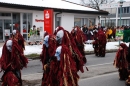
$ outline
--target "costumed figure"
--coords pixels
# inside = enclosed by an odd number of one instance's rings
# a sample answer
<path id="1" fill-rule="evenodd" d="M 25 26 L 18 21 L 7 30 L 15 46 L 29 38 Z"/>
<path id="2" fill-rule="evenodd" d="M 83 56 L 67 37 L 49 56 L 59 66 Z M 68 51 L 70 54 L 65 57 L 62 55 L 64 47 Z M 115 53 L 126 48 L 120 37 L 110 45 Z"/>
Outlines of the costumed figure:
<path id="1" fill-rule="evenodd" d="M 99 49 L 99 56 L 105 57 L 105 56 L 106 52 L 105 54 L 106 50 L 106 45 L 107 41 L 105 33 L 101 30 L 100 29 L 98 33 L 98 37 Z"/>
<path id="2" fill-rule="evenodd" d="M 0 66 L 4 74 L 3 75 L 1 79 L 2 81 L 2 86 L 22 86 L 21 71 L 23 68 L 23 67 L 27 67 L 28 60 L 27 59 L 23 54 L 23 51 L 20 47 L 17 41 L 13 39 L 9 40 L 5 43 L 3 47 L 2 54 L 0 61 Z"/>
<path id="3" fill-rule="evenodd" d="M 93 45 L 94 51 L 96 56 L 100 56 L 105 57 L 106 46 L 107 40 L 106 42 L 106 37 L 105 33 L 101 30 L 98 31 L 97 39 L 96 37 L 94 43 L 93 41 Z"/>
<path id="4" fill-rule="evenodd" d="M 85 64 L 86 63 L 86 59 L 84 49 L 84 44 L 86 40 L 85 39 L 84 34 L 79 27 L 75 27 L 71 32 L 72 37 L 74 40 L 78 48 L 84 59 Z"/>
<path id="5" fill-rule="evenodd" d="M 24 53 L 25 47 L 25 41 L 23 37 L 18 30 L 13 30 L 12 34 L 12 38 L 10 39 L 13 39 L 17 41 L 20 47 L 23 51 Z"/>
<path id="6" fill-rule="evenodd" d="M 98 28 L 94 27 L 93 30 L 94 36 L 94 40 L 92 44 L 93 44 L 94 52 L 97 57 L 98 55 L 98 46 L 99 48 L 98 43 Z"/>
<path id="7" fill-rule="evenodd" d="M 116 54 L 116 56 L 114 60 L 114 63 L 113 63 L 116 68 L 118 68 L 119 75 L 119 79 L 122 80 L 126 80 L 128 77 L 128 70 L 127 72 L 128 62 L 127 61 L 128 49 L 127 45 L 123 43 L 121 43 L 118 50 Z"/>
<path id="8" fill-rule="evenodd" d="M 130 86 L 130 44 L 129 42 L 128 53 L 127 59 L 128 65 L 128 75 L 129 75 L 127 80 L 126 81 L 126 85 L 129 86 Z"/>
<path id="9" fill-rule="evenodd" d="M 80 70 L 82 72 L 84 72 L 83 67 L 84 63 L 85 65 L 85 60 L 80 52 L 77 47 L 74 40 L 69 32 L 63 29 L 63 31 L 61 28 L 63 27 L 59 27 L 61 30 L 57 31 L 56 35 L 57 45 L 57 46 L 62 45 L 66 45 L 70 50 L 73 56 L 73 60 L 75 60 L 77 67 L 78 72 Z"/>
<path id="10" fill-rule="evenodd" d="M 56 59 L 52 61 L 51 60 L 50 67 L 50 71 L 49 76 L 48 76 L 51 82 L 47 85 L 45 86 L 78 86 L 78 81 L 79 77 L 77 73 L 76 63 L 75 62 L 72 58 L 72 55 L 69 48 L 65 45 L 62 45 L 58 47 L 57 48 L 55 52 L 55 57 Z M 56 77 L 54 80 L 54 76 L 56 75 Z"/>
<path id="11" fill-rule="evenodd" d="M 50 63 L 54 58 L 55 51 L 56 49 L 56 41 L 54 35 L 46 35 L 44 38 L 43 47 L 42 52 L 40 56 L 42 63 L 44 72 L 43 75 L 42 82 L 42 86 L 46 86 L 48 85 L 46 84 L 51 82 L 47 81 L 48 80 L 48 76 L 50 71 L 49 72 L 50 68 Z M 54 75 L 53 76 L 54 78 Z"/>

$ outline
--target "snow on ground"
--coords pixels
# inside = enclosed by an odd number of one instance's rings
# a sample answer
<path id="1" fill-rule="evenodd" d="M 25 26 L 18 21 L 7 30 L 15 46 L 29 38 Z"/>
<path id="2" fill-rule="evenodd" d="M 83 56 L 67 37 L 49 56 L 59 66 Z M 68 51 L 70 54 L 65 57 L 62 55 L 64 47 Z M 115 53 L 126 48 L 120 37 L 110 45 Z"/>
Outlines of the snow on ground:
<path id="1" fill-rule="evenodd" d="M 25 49 L 24 53 L 25 55 L 32 54 L 40 54 L 42 50 L 42 45 L 27 45 L 26 47 L 25 45 Z M 119 42 L 108 42 L 106 46 L 106 50 L 114 49 L 118 49 Z M 85 51 L 93 51 L 94 50 L 92 44 L 85 44 Z M 2 53 L 2 47 L 0 47 L 0 57 Z M 126 43 L 128 47 L 129 44 L 130 43 Z"/>

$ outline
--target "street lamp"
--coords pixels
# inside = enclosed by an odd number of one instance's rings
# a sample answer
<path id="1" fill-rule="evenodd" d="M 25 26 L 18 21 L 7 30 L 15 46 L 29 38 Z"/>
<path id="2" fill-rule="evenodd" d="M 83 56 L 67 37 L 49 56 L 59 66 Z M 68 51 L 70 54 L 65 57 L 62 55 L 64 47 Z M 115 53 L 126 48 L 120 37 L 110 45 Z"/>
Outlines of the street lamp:
<path id="1" fill-rule="evenodd" d="M 123 3 L 126 1 L 122 0 L 121 0 L 117 3 L 119 3 L 120 9 L 120 25 L 119 32 L 120 34 L 120 29 L 122 25 L 121 22 L 122 9 Z M 120 44 L 120 37 L 119 39 L 119 46 Z"/>

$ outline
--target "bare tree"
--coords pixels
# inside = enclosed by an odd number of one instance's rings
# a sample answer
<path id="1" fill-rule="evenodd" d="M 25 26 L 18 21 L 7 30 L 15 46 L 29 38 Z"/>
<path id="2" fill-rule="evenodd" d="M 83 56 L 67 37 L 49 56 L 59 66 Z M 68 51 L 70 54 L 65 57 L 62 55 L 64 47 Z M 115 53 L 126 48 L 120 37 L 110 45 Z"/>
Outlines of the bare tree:
<path id="1" fill-rule="evenodd" d="M 87 6 L 94 8 L 98 10 L 100 10 L 100 5 L 103 4 L 111 3 L 115 1 L 116 0 L 81 0 L 81 4 Z"/>

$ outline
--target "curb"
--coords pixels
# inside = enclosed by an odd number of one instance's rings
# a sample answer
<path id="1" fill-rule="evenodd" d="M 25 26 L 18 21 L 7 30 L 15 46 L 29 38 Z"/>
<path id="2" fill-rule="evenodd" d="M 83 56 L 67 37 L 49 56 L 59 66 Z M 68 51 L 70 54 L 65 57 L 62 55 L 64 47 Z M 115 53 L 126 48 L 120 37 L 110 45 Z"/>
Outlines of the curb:
<path id="1" fill-rule="evenodd" d="M 113 49 L 109 50 L 106 50 L 106 53 L 110 53 L 117 52 L 118 49 Z M 89 55 L 94 54 L 94 51 L 85 51 L 85 55 Z"/>

